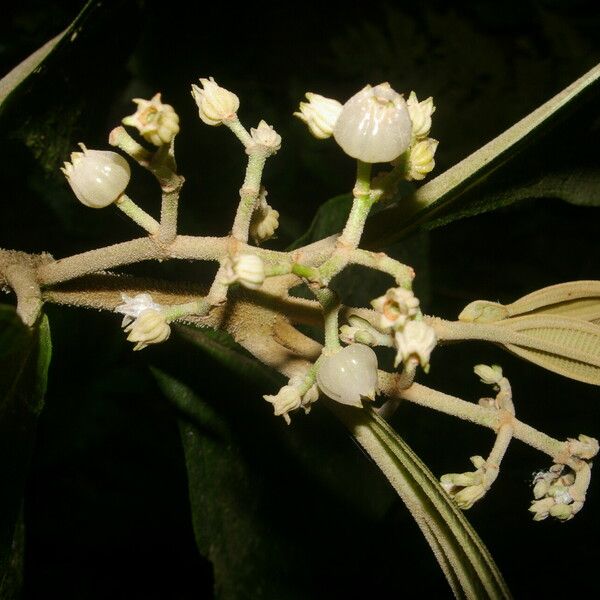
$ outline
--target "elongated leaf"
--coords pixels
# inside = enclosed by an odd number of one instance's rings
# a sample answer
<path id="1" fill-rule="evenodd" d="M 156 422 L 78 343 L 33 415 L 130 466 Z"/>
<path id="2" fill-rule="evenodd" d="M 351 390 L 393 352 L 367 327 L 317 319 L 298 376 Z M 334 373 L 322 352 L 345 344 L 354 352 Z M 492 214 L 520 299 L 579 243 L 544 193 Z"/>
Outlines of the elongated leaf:
<path id="1" fill-rule="evenodd" d="M 358 410 L 331 403 L 332 408 L 383 472 L 409 509 L 429 542 L 456 597 L 473 599 L 480 598 L 510 598 L 509 590 L 487 549 L 461 512 L 453 503 L 433 475 L 408 446 L 372 408 Z"/>
<path id="2" fill-rule="evenodd" d="M 459 315 L 459 320 L 466 322 L 486 323 L 499 321 L 506 318 L 529 314 L 536 314 L 557 315 L 587 321 L 594 322 L 600 319 L 600 280 L 567 282 L 543 288 L 527 295 L 507 305 L 484 300 L 478 300 L 467 305 Z"/>
<path id="3" fill-rule="evenodd" d="M 4 104 L 22 83 L 23 83 L 31 76 L 39 73 L 46 58 L 62 43 L 75 38 L 83 21 L 88 18 L 89 14 L 98 3 L 92 0 L 89 0 L 76 19 L 72 22 L 70 26 L 50 40 L 15 67 L 0 80 L 0 113 Z"/>
<path id="4" fill-rule="evenodd" d="M 43 405 L 51 352 L 50 332 L 47 320 L 44 316 L 38 327 L 32 331 L 23 324 L 12 307 L 2 305 L 0 309 L 0 484 L 2 491 L 0 495 L 0 590 L 15 589 L 10 582 L 15 580 L 14 565 L 20 565 L 19 557 L 13 555 L 13 547 L 16 551 L 23 546 L 18 543 L 20 533 L 15 529 L 21 509 L 22 499 L 27 473 L 33 449 L 37 419 Z"/>
<path id="5" fill-rule="evenodd" d="M 497 137 L 457 164 L 418 189 L 410 197 L 404 198 L 397 205 L 381 212 L 369 219 L 364 238 L 367 245 L 374 247 L 384 247 L 399 239 L 409 231 L 433 219 L 441 212 L 457 201 L 466 191 L 475 189 L 477 185 L 541 133 L 545 132 L 556 119 L 570 108 L 577 100 L 596 91 L 600 77 L 600 65 L 598 65 L 554 97 Z"/>
<path id="6" fill-rule="evenodd" d="M 571 318 L 544 314 L 538 315 L 516 317 L 497 322 L 496 327 L 517 333 L 512 343 L 508 341 L 504 344 L 506 348 L 518 355 L 547 369 L 576 380 L 600 386 L 600 326 Z"/>

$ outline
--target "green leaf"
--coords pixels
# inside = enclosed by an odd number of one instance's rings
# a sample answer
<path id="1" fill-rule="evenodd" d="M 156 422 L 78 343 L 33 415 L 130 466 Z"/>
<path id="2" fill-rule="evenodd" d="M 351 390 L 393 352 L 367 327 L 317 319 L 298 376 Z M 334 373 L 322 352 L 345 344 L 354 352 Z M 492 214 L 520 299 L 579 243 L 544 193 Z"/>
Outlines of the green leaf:
<path id="1" fill-rule="evenodd" d="M 15 580 L 14 565 L 20 564 L 19 557 L 14 555 L 13 549 L 21 548 L 19 532 L 16 527 L 21 509 L 24 487 L 33 449 L 38 416 L 42 409 L 51 354 L 51 346 L 49 326 L 45 315 L 34 331 L 27 328 L 21 321 L 13 308 L 3 305 L 0 309 L 0 483 L 2 490 L 0 497 L 0 599 L 9 598 L 8 589 L 14 589 L 10 582 Z"/>
<path id="2" fill-rule="evenodd" d="M 298 239 L 291 245 L 290 250 L 312 243 L 332 235 L 340 233 L 349 214 L 352 204 L 353 199 L 351 194 L 343 194 L 329 199 L 319 207 L 308 230 Z"/>
<path id="3" fill-rule="evenodd" d="M 400 239 L 410 231 L 431 221 L 443 213 L 447 223 L 449 210 L 469 189 L 475 194 L 478 186 L 526 146 L 530 144 L 553 125 L 558 118 L 564 116 L 578 102 L 596 92 L 600 81 L 600 65 L 598 65 L 554 97 L 494 139 L 443 173 L 419 188 L 411 195 L 402 199 L 395 205 L 375 215 L 368 221 L 364 236 L 365 244 L 374 247 L 384 247 Z M 555 190 L 564 184 L 565 179 L 558 175 L 554 182 L 537 183 L 540 188 L 534 193 L 539 194 L 543 188 Z M 499 203 L 506 202 L 511 195 L 507 193 L 494 200 Z M 470 214 L 470 208 L 461 207 L 462 215 Z M 482 211 L 484 205 L 480 205 L 477 210 Z"/>
<path id="4" fill-rule="evenodd" d="M 487 549 L 461 512 L 444 491 L 435 477 L 410 448 L 372 408 L 360 409 L 329 403 L 334 412 L 344 423 L 358 442 L 380 468 L 409 509 L 430 545 L 456 597 L 472 599 L 483 598 L 510 598 L 510 593 L 507 586 Z"/>
<path id="5" fill-rule="evenodd" d="M 12 96 L 18 89 L 23 84 L 31 77 L 37 76 L 42 72 L 45 60 L 58 48 L 62 45 L 74 41 L 82 24 L 89 16 L 89 14 L 100 4 L 93 0 L 89 0 L 77 17 L 66 29 L 47 42 L 14 68 L 0 80 L 0 115 L 4 107 L 5 102 L 10 101 Z"/>

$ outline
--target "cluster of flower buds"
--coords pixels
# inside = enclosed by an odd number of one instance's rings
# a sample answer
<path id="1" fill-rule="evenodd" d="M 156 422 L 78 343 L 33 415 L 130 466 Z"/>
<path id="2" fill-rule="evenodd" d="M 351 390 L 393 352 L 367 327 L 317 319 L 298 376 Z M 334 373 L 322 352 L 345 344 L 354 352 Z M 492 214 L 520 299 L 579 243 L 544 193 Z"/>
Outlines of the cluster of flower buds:
<path id="1" fill-rule="evenodd" d="M 264 395 L 263 398 L 273 405 L 275 416 L 282 416 L 288 425 L 291 423 L 290 412 L 299 408 L 303 408 L 306 413 L 310 412 L 312 404 L 318 400 L 319 392 L 317 385 L 313 384 L 305 391 L 306 386 L 304 384 L 306 377 L 294 377 L 274 395 Z"/>
<path id="2" fill-rule="evenodd" d="M 368 85 L 352 97 L 343 105 L 336 100 L 309 92 L 305 94 L 309 102 L 301 102 L 299 111 L 293 114 L 306 123 L 311 133 L 320 140 L 333 136 L 345 153 L 359 160 L 369 163 L 381 163 L 390 162 L 403 168 L 405 180 L 422 180 L 435 166 L 434 156 L 439 142 L 429 137 L 435 107 L 431 97 L 419 102 L 413 90 L 406 101 L 386 82 L 375 86 Z"/>
<path id="3" fill-rule="evenodd" d="M 273 209 L 267 202 L 266 197 L 268 192 L 262 187 L 251 219 L 249 231 L 250 236 L 257 245 L 272 238 L 279 224 L 279 212 Z"/>
<path id="4" fill-rule="evenodd" d="M 123 194 L 130 180 L 130 168 L 126 160 L 120 155 L 111 151 L 88 150 L 81 142 L 82 152 L 71 152 L 71 162 L 65 162 L 61 169 L 78 200 L 83 204 L 91 208 L 103 208 L 117 201 Z"/>
<path id="5" fill-rule="evenodd" d="M 437 342 L 437 338 L 433 329 L 426 323 L 420 319 L 419 302 L 412 291 L 401 288 L 391 288 L 382 296 L 372 301 L 372 306 L 379 315 L 379 328 L 383 331 L 393 335 L 393 343 L 397 351 L 395 362 L 396 367 L 402 362 L 406 366 L 418 363 L 427 371 L 430 356 Z"/>
<path id="6" fill-rule="evenodd" d="M 155 303 L 150 294 L 143 293 L 132 297 L 122 293 L 123 303 L 115 308 L 115 312 L 125 315 L 121 325 L 128 334 L 128 341 L 135 343 L 134 351 L 140 350 L 151 344 L 161 343 L 169 338 L 171 330 L 160 304 Z"/>
<path id="7" fill-rule="evenodd" d="M 137 98 L 132 100 L 137 106 L 136 112 L 132 115 L 125 117 L 121 122 L 127 126 L 135 127 L 146 141 L 156 146 L 161 146 L 165 144 L 170 144 L 174 137 L 179 131 L 179 117 L 171 105 L 162 103 L 161 98 L 161 94 L 158 93 L 149 100 Z"/>
<path id="8" fill-rule="evenodd" d="M 553 464 L 548 471 L 543 471 L 536 474 L 533 481 L 533 488 L 534 500 L 529 509 L 533 514 L 533 519 L 537 521 L 543 520 L 550 516 L 562 521 L 570 520 L 580 511 L 584 504 L 591 477 L 591 466 L 587 461 L 591 460 L 599 451 L 598 440 L 582 434 L 576 439 L 568 439 L 566 443 L 568 453 L 572 457 L 568 466 L 563 464 Z"/>
<path id="9" fill-rule="evenodd" d="M 357 315 L 350 315 L 348 318 L 348 325 L 344 325 L 340 327 L 340 340 L 347 344 L 359 343 L 369 346 L 384 346 L 393 347 L 393 337 L 389 334 L 383 333 L 375 327 L 368 321 Z"/>
<path id="10" fill-rule="evenodd" d="M 498 468 L 490 467 L 482 456 L 473 456 L 469 458 L 476 470 L 470 472 L 445 474 L 440 479 L 441 486 L 454 500 L 458 507 L 464 510 L 471 508 L 473 504 L 482 498 L 489 489 L 497 477 L 498 473 Z"/>
<path id="11" fill-rule="evenodd" d="M 252 254 L 238 254 L 231 258 L 225 265 L 223 276 L 223 282 L 228 285 L 237 283 L 249 289 L 258 290 L 264 282 L 266 276 L 265 271 L 264 264 L 260 257 Z"/>

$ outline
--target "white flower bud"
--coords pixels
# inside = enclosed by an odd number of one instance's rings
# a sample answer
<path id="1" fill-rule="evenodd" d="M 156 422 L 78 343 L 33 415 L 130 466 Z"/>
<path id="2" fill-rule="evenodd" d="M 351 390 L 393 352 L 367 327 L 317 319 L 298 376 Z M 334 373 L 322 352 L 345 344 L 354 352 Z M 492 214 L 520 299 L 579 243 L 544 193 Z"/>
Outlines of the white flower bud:
<path id="1" fill-rule="evenodd" d="M 171 330 L 163 313 L 157 310 L 151 308 L 145 310 L 131 323 L 125 327 L 125 332 L 129 333 L 127 340 L 136 343 L 134 351 L 140 350 L 151 344 L 161 343 L 169 338 Z"/>
<path id="2" fill-rule="evenodd" d="M 224 275 L 226 284 L 230 285 L 236 282 L 247 288 L 257 290 L 261 287 L 265 279 L 265 273 L 264 264 L 260 257 L 250 254 L 241 254 L 233 257 L 226 266 Z"/>
<path id="3" fill-rule="evenodd" d="M 132 115 L 125 117 L 122 121 L 123 125 L 135 127 L 140 133 L 146 141 L 156 146 L 160 146 L 164 144 L 170 144 L 174 137 L 179 131 L 179 117 L 171 105 L 161 103 L 161 94 L 157 93 L 151 100 L 146 100 L 138 98 L 132 99 L 138 106 L 136 112 Z"/>
<path id="4" fill-rule="evenodd" d="M 129 182 L 130 176 L 130 168 L 126 160 L 120 155 L 111 151 L 88 150 L 83 144 L 79 144 L 83 152 L 72 152 L 71 157 L 71 163 L 65 162 L 61 169 L 78 200 L 85 205 L 92 208 L 103 208 L 115 202 L 124 192 Z"/>
<path id="5" fill-rule="evenodd" d="M 280 135 L 269 125 L 263 120 L 261 120 L 257 128 L 251 128 L 250 133 L 254 143 L 269 150 L 271 154 L 275 154 L 280 149 L 282 140 Z"/>
<path id="6" fill-rule="evenodd" d="M 425 178 L 427 174 L 431 172 L 435 166 L 434 156 L 439 142 L 431 138 L 426 139 L 418 142 L 411 147 L 407 157 L 406 166 L 406 180 L 421 180 Z"/>
<path id="7" fill-rule="evenodd" d="M 432 124 L 432 115 L 435 110 L 432 96 L 423 101 L 419 102 L 414 91 L 411 92 L 406 102 L 408 110 L 412 123 L 412 134 L 414 139 L 422 139 L 428 137 Z"/>
<path id="8" fill-rule="evenodd" d="M 147 293 L 141 293 L 131 297 L 124 293 L 121 293 L 123 304 L 117 306 L 114 310 L 116 312 L 125 315 L 122 322 L 122 327 L 125 327 L 134 321 L 144 311 L 148 309 L 153 309 L 157 311 L 161 310 L 161 305 L 153 301 L 152 296 Z"/>
<path id="9" fill-rule="evenodd" d="M 207 124 L 213 126 L 221 125 L 223 121 L 232 119 L 235 115 L 239 107 L 239 99 L 233 92 L 221 87 L 211 77 L 207 79 L 200 78 L 201 88 L 196 85 L 192 85 L 192 95 L 199 109 L 199 115 L 202 121 Z"/>
<path id="10" fill-rule="evenodd" d="M 585 460 L 589 460 L 598 454 L 599 448 L 598 440 L 580 433 L 577 440 L 570 438 L 568 440 L 569 450 L 572 455 Z"/>
<path id="11" fill-rule="evenodd" d="M 250 236 L 257 245 L 272 238 L 279 224 L 278 220 L 279 216 L 278 212 L 270 207 L 266 200 L 267 192 L 263 187 L 259 196 L 256 207 L 251 219 L 249 231 Z"/>
<path id="12" fill-rule="evenodd" d="M 325 358 L 321 362 L 317 376 L 317 383 L 322 392 L 332 399 L 343 404 L 362 407 L 361 398 L 367 398 L 374 401 L 378 381 L 377 366 L 377 357 L 372 349 L 362 344 L 352 344 Z"/>
<path id="13" fill-rule="evenodd" d="M 401 362 L 405 363 L 411 358 L 417 358 L 423 368 L 428 366 L 431 353 L 437 342 L 437 338 L 433 329 L 423 321 L 408 321 L 401 331 L 396 331 L 395 336 L 395 342 L 397 349 L 397 353 L 394 365 L 397 366 Z"/>
<path id="14" fill-rule="evenodd" d="M 269 403 L 273 404 L 274 410 L 274 414 L 278 416 L 282 415 L 288 425 L 290 424 L 291 420 L 287 413 L 300 407 L 302 403 L 302 399 L 300 395 L 299 390 L 296 386 L 291 385 L 287 385 L 282 387 L 276 395 L 264 395 L 263 398 Z"/>
<path id="15" fill-rule="evenodd" d="M 494 365 L 490 366 L 481 364 L 475 366 L 474 369 L 475 374 L 480 378 L 481 382 L 485 384 L 494 385 L 498 383 L 503 376 L 502 369 L 499 365 Z"/>
<path id="16" fill-rule="evenodd" d="M 411 140 L 412 125 L 407 106 L 402 96 L 393 90 L 387 82 L 373 87 L 368 85 L 346 102 L 335 125 L 333 135 L 337 142 L 348 155 L 367 163 L 391 162 L 408 149 Z"/>
<path id="17" fill-rule="evenodd" d="M 342 106 L 340 102 L 314 93 L 309 92 L 305 94 L 309 102 L 301 102 L 299 107 L 301 111 L 292 113 L 305 123 L 306 123 L 312 135 L 318 139 L 325 139 L 331 137 L 338 118 L 342 110 Z"/>
<path id="18" fill-rule="evenodd" d="M 385 330 L 394 329 L 398 329 L 404 326 L 406 322 L 417 314 L 419 306 L 419 301 L 414 295 L 412 291 L 401 288 L 389 288 L 385 295 L 375 299 L 371 303 L 373 307 L 380 315 L 380 327 Z"/>

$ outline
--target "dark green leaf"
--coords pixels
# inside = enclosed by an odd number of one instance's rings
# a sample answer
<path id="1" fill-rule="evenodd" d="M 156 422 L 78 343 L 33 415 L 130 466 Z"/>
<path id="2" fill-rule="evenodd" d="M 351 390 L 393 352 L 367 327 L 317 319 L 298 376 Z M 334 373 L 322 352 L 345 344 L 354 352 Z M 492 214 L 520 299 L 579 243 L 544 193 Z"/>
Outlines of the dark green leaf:
<path id="1" fill-rule="evenodd" d="M 32 453 L 38 416 L 42 410 L 51 353 L 50 333 L 47 318 L 43 317 L 33 332 L 23 324 L 12 307 L 0 306 L 0 483 L 2 490 L 0 497 L 0 590 L 13 588 L 9 581 L 15 578 L 14 565 L 19 563 L 19 558 L 13 554 L 13 548 L 19 548 L 20 535 L 16 528 L 21 506 L 26 477 Z"/>

